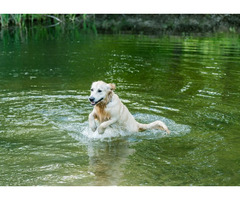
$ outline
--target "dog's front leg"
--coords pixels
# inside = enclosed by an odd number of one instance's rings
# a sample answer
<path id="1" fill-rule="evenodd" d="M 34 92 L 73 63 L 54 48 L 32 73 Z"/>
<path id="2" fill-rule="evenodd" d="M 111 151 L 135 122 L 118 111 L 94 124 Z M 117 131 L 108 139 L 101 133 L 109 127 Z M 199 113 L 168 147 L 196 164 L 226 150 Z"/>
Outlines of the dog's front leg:
<path id="1" fill-rule="evenodd" d="M 99 134 L 103 134 L 103 133 L 107 127 L 114 123 L 118 120 L 117 118 L 113 118 L 109 120 L 104 122 L 101 124 L 100 125 L 98 128 L 98 132 Z"/>
<path id="2" fill-rule="evenodd" d="M 94 111 L 92 111 L 89 115 L 89 119 L 88 117 L 89 121 L 89 126 L 93 132 L 95 132 L 97 128 L 97 127 L 94 116 Z"/>

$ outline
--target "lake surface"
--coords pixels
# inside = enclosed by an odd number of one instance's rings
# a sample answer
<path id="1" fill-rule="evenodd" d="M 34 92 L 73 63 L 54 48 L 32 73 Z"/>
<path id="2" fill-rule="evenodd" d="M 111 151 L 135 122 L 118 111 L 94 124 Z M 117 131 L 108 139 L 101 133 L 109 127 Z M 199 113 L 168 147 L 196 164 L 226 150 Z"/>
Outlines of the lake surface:
<path id="1" fill-rule="evenodd" d="M 0 162 L 0 186 L 19 185 L 25 186 L 36 185 L 88 186 L 111 185 L 144 186 L 172 186 L 240 185 L 240 127 L 239 123 L 240 97 L 240 38 L 238 34 L 219 34 L 196 36 L 169 36 L 105 35 L 82 32 L 76 29 L 36 28 L 27 30 L 1 30 L 0 35 Z M 120 130 L 108 130 L 103 136 L 92 133 L 88 128 L 88 115 L 93 108 L 88 101 L 91 83 L 98 80 L 103 80 L 110 83 L 115 83 L 117 87 L 116 92 L 138 121 L 146 123 L 159 119 L 165 122 L 171 131 L 171 135 L 155 130 L 132 134 L 126 133 Z"/>

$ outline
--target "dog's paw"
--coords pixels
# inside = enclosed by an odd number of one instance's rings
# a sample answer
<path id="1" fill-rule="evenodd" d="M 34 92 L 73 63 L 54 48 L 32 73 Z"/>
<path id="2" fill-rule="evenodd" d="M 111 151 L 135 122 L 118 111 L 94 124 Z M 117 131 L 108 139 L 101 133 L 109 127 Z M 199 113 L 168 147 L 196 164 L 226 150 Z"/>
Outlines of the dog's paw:
<path id="1" fill-rule="evenodd" d="M 164 130 L 169 134 L 170 134 L 170 130 L 167 128 Z"/>
<path id="2" fill-rule="evenodd" d="M 169 135 L 170 133 L 170 132 L 168 128 L 163 122 L 159 121 L 158 120 L 159 129 L 166 131 Z"/>
<path id="3" fill-rule="evenodd" d="M 89 126 L 92 131 L 95 132 L 97 130 L 97 126 L 95 122 L 91 123 L 93 122 L 89 122 Z"/>
<path id="4" fill-rule="evenodd" d="M 98 128 L 98 132 L 99 134 L 103 134 L 105 130 L 102 126 L 99 126 Z"/>
<path id="5" fill-rule="evenodd" d="M 90 127 L 93 132 L 95 132 L 97 128 L 96 126 L 94 127 Z"/>

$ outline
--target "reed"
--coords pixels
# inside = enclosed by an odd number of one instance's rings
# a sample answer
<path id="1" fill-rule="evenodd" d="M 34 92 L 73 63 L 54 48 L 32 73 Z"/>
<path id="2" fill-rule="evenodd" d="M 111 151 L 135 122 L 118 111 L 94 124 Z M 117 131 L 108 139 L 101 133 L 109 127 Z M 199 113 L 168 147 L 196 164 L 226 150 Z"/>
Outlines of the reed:
<path id="1" fill-rule="evenodd" d="M 0 27 L 5 28 L 12 26 L 19 26 L 20 28 L 25 27 L 32 27 L 35 25 L 43 25 L 48 27 L 55 26 L 61 24 L 65 25 L 70 23 L 76 25 L 80 27 L 84 30 L 91 30 L 97 33 L 97 30 L 95 24 L 95 16 L 94 14 L 88 15 L 90 14 L 0 14 Z"/>
<path id="2" fill-rule="evenodd" d="M 8 26 L 9 22 L 9 14 L 1 14 L 0 18 L 1 16 L 1 26 L 4 27 Z"/>
<path id="3" fill-rule="evenodd" d="M 13 22 L 17 25 L 21 26 L 21 23 L 22 19 L 21 14 L 13 14 L 15 15 L 11 15 L 13 20 L 15 21 Z"/>
<path id="4" fill-rule="evenodd" d="M 0 14 L 0 25 L 1 27 L 18 26 L 26 26 L 27 24 L 34 25 L 34 22 L 38 23 L 42 23 L 46 22 L 48 18 L 52 18 L 55 20 L 60 21 L 57 17 L 53 15 L 37 14 Z"/>
<path id="5" fill-rule="evenodd" d="M 76 19 L 76 14 L 69 14 L 69 20 L 73 22 L 74 23 Z"/>
<path id="6" fill-rule="evenodd" d="M 86 18 L 86 14 L 83 14 L 83 29 L 86 30 L 87 29 Z"/>
<path id="7" fill-rule="evenodd" d="M 24 22 L 24 19 L 26 15 L 22 14 L 0 14 L 0 26 L 3 27 L 8 27 L 13 25 L 22 26 L 22 22 Z"/>

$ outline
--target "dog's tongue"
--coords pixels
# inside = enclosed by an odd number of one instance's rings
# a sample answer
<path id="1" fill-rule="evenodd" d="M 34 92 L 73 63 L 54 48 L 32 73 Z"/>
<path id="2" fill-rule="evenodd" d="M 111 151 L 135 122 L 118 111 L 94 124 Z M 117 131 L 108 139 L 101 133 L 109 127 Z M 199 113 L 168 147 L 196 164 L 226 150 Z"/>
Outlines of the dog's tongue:
<path id="1" fill-rule="evenodd" d="M 95 102 L 91 102 L 91 105 L 95 105 Z"/>

